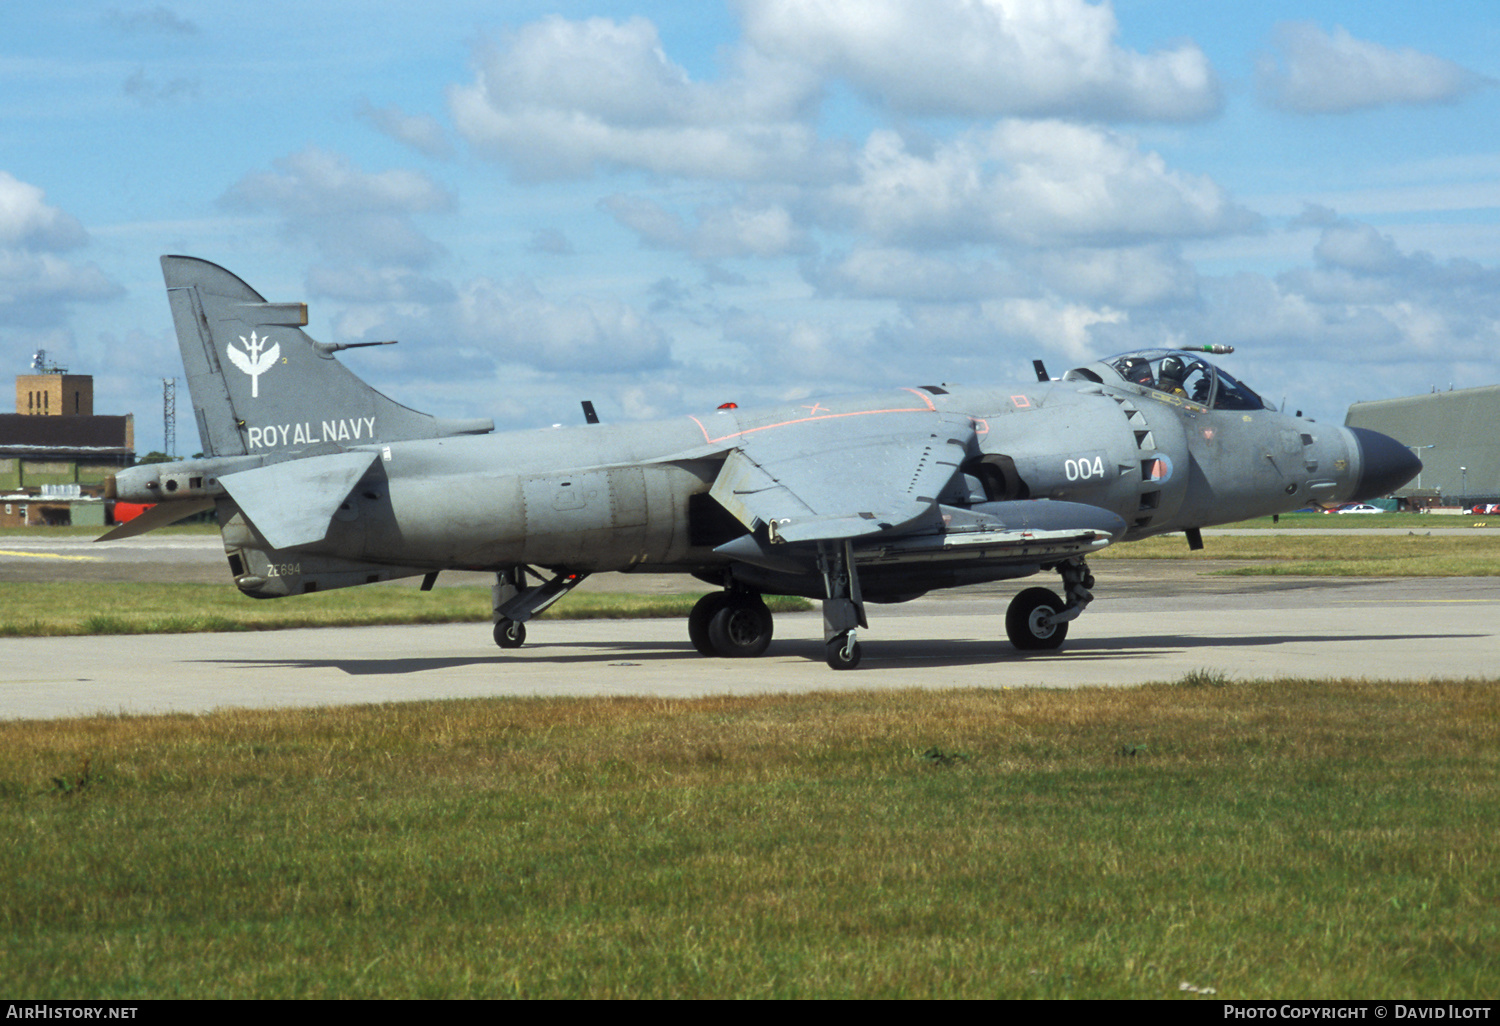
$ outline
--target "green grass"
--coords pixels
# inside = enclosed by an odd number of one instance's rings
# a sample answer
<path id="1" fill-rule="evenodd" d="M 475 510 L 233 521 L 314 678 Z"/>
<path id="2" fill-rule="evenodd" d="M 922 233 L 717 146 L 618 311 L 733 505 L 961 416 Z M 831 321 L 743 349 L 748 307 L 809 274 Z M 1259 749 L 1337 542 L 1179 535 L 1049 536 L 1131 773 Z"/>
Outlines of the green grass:
<path id="1" fill-rule="evenodd" d="M 1260 528 L 1284 532 L 1306 529 L 1332 530 L 1395 529 L 1414 531 L 1418 533 L 1435 529 L 1481 528 L 1500 529 L 1500 517 L 1471 516 L 1396 512 L 1372 515 L 1358 514 L 1323 514 L 1314 512 L 1282 514 L 1275 520 L 1269 516 L 1219 526 L 1226 528 L 1243 529 Z"/>
<path id="2" fill-rule="evenodd" d="M 266 601 L 251 600 L 229 585 L 66 582 L 33 583 L 0 582 L 0 636 L 51 636 L 267 630 L 307 627 L 483 622 L 491 619 L 491 593 L 487 587 L 437 588 L 427 592 L 399 585 L 376 585 Z M 610 618 L 685 617 L 700 594 L 652 595 L 580 591 L 570 594 L 542 614 L 542 618 Z M 804 599 L 767 598 L 772 611 L 789 612 L 812 608 Z"/>
<path id="3" fill-rule="evenodd" d="M 1179 682 L 1131 689 L 898 692 L 702 699 L 499 700 L 0 724 L 0 990 L 33 998 L 412 997 L 976 997 L 1189 998 L 1180 983 L 1214 989 L 1216 998 L 1491 998 L 1500 986 L 1500 702 L 1495 682 L 1234 681 L 1207 671 Z"/>
<path id="4" fill-rule="evenodd" d="M 1227 560 L 1258 561 L 1263 565 L 1220 571 L 1229 574 L 1280 574 L 1310 576 L 1411 577 L 1500 576 L 1500 533 L 1477 533 L 1472 536 L 1434 536 L 1423 533 L 1375 536 L 1355 535 L 1315 535 L 1269 531 L 1251 536 L 1205 536 L 1203 549 L 1193 552 L 1181 535 L 1167 535 L 1115 546 L 1090 559 L 1166 559 L 1200 562 Z"/>

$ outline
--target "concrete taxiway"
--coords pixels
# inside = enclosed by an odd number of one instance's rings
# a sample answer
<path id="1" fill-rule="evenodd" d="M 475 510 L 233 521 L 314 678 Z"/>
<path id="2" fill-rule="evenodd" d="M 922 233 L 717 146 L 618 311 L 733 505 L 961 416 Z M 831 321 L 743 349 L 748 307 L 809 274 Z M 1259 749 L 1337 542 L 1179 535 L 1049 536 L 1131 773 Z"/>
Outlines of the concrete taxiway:
<path id="1" fill-rule="evenodd" d="M 1016 584 L 944 593 L 899 606 L 871 606 L 871 629 L 861 632 L 865 661 L 853 672 L 833 672 L 823 662 L 819 614 L 779 615 L 769 654 L 753 660 L 704 659 L 691 650 L 683 620 L 536 621 L 524 649 L 503 651 L 495 647 L 484 624 L 121 637 L 6 639 L 0 670 L 0 719 L 45 718 L 96 713 L 201 712 L 220 707 L 284 707 L 471 697 L 554 695 L 650 695 L 666 697 L 904 687 L 1065 687 L 1138 684 L 1207 669 L 1239 679 L 1278 676 L 1394 678 L 1462 678 L 1500 675 L 1500 580 L 1492 578 L 1369 580 L 1204 577 L 1201 568 L 1149 561 L 1097 562 L 1098 599 L 1076 623 L 1061 652 L 1021 655 L 1004 640 L 1003 616 Z M 684 578 L 661 581 L 682 588 Z"/>

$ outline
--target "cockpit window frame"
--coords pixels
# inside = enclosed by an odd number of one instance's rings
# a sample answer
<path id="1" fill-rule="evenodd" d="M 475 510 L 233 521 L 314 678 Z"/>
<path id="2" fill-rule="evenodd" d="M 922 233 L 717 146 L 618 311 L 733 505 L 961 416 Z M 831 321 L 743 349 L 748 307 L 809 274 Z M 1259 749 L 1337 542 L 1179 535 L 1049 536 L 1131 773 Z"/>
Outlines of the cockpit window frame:
<path id="1" fill-rule="evenodd" d="M 1080 377 L 1104 382 L 1095 368 L 1105 367 L 1124 384 L 1155 394 L 1173 396 L 1192 404 L 1213 410 L 1250 411 L 1271 409 L 1260 396 L 1200 353 L 1166 348 L 1155 348 L 1116 354 L 1088 368 L 1078 368 L 1064 377 Z"/>

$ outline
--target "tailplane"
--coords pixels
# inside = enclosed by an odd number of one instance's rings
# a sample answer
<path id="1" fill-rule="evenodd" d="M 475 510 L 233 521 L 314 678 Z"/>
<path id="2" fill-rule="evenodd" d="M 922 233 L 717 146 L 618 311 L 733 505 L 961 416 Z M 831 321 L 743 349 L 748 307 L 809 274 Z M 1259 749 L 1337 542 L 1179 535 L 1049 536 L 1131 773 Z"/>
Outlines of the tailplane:
<path id="1" fill-rule="evenodd" d="M 212 262 L 184 256 L 162 256 L 161 262 L 202 446 L 207 456 L 262 455 L 331 445 L 339 447 L 493 431 L 492 420 L 445 421 L 400 405 L 366 384 L 333 357 L 337 351 L 351 346 L 315 342 L 301 330 L 308 321 L 304 303 L 270 303 L 235 275 Z"/>

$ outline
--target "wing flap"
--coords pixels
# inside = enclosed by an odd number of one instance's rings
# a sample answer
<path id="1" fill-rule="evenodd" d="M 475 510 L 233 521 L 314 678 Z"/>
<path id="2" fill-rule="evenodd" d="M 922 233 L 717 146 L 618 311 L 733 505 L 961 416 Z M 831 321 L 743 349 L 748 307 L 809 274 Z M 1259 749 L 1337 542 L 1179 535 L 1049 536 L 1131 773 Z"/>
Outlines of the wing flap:
<path id="1" fill-rule="evenodd" d="M 744 451 L 737 449 L 729 454 L 710 491 L 709 495 L 752 531 L 761 525 L 813 515 L 813 510 Z"/>
<path id="2" fill-rule="evenodd" d="M 742 437 L 739 446 L 729 454 L 709 494 L 752 531 L 765 524 L 772 542 L 806 542 L 862 538 L 906 531 L 934 515 L 937 499 L 957 471 L 973 433 L 971 424 L 949 433 L 954 426 L 937 418 L 873 414 L 858 421 L 844 421 L 836 433 L 826 424 L 804 424 Z"/>

